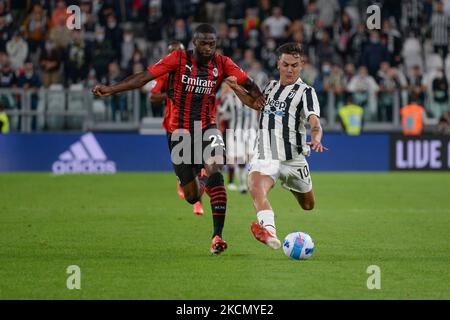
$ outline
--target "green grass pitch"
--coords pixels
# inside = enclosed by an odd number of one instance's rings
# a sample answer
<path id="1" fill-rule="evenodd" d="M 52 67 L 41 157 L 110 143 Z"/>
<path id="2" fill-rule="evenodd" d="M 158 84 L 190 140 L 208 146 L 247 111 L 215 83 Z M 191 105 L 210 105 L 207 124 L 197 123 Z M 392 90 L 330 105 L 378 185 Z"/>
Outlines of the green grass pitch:
<path id="1" fill-rule="evenodd" d="M 278 185 L 272 192 L 270 198 L 275 211 L 278 233 L 281 238 L 291 231 L 302 230 L 308 232 L 315 240 L 315 252 L 310 261 L 293 261 L 284 256 L 282 250 L 274 251 L 254 240 L 250 232 L 250 223 L 255 217 L 250 196 L 230 192 L 224 236 L 230 247 L 222 256 L 210 256 L 209 249 L 212 228 L 209 201 L 204 199 L 206 214 L 202 217 L 194 216 L 190 205 L 178 199 L 173 173 L 141 173 L 106 176 L 53 176 L 49 174 L 0 174 L 0 299 L 319 299 L 450 299 L 450 173 L 316 173 L 312 172 L 317 203 L 314 212 L 302 212 L 292 195 Z M 66 288 L 67 268 L 72 264 L 81 268 L 81 290 L 70 290 Z M 367 285 L 367 267 L 378 265 L 381 271 L 381 289 L 368 290 Z"/>

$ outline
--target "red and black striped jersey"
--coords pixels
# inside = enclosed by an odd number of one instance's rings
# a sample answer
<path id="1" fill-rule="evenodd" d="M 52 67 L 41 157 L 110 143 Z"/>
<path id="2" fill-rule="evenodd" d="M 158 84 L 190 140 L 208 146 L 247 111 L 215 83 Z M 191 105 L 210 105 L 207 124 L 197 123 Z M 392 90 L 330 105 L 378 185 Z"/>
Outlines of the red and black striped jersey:
<path id="1" fill-rule="evenodd" d="M 229 76 L 236 76 L 238 84 L 243 84 L 248 77 L 247 73 L 240 68 L 228 57 L 215 53 L 212 59 L 206 64 L 198 64 L 195 58 L 193 51 L 176 50 L 163 58 L 155 64 L 148 67 L 148 70 L 155 78 L 168 73 L 167 92 L 168 97 L 166 108 L 170 108 L 170 117 L 168 120 L 166 129 L 170 134 L 177 129 L 185 129 L 192 132 L 194 129 L 194 122 L 201 121 L 202 128 L 205 129 L 215 124 L 216 102 L 215 104 L 216 93 L 222 81 Z"/>

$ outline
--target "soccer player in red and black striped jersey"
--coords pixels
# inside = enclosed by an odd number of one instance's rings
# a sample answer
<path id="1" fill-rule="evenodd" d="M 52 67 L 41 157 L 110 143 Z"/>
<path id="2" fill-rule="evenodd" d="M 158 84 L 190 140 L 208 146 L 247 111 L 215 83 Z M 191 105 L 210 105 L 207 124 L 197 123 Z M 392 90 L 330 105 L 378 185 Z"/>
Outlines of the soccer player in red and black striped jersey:
<path id="1" fill-rule="evenodd" d="M 259 110 L 265 105 L 265 97 L 256 84 L 231 59 L 216 52 L 216 31 L 210 24 L 201 24 L 195 29 L 193 38 L 194 50 L 190 51 L 177 50 L 167 55 L 157 63 L 149 67 L 147 71 L 135 74 L 112 86 L 96 85 L 92 91 L 96 96 L 107 96 L 139 88 L 155 78 L 168 74 L 168 106 L 171 111 L 167 127 L 169 143 L 174 170 L 180 181 L 187 201 L 192 204 L 197 202 L 204 191 L 209 195 L 213 218 L 213 236 L 210 249 L 211 253 L 218 254 L 222 252 L 227 248 L 227 244 L 222 238 L 222 231 L 224 226 L 227 198 L 222 172 L 224 163 L 225 147 L 220 131 L 216 128 L 215 114 L 216 110 L 215 95 L 222 81 L 229 77 L 235 78 L 238 84 L 245 89 L 255 101 L 252 107 Z M 208 178 L 200 180 L 197 175 L 201 168 L 205 168 Z"/>
<path id="2" fill-rule="evenodd" d="M 150 92 L 151 93 L 150 100 L 152 104 L 157 103 L 155 104 L 166 102 L 168 101 L 168 95 L 167 97 L 169 75 L 165 73 L 165 75 L 152 80 L 151 84 L 152 84 Z M 162 126 L 167 132 L 168 129 L 168 123 L 171 118 L 171 112 L 170 105 L 166 104 L 165 110 L 165 114 Z M 174 51 L 179 49 L 184 50 L 184 45 L 180 41 L 174 40 L 169 43 L 168 50 L 169 54 Z M 193 205 L 193 210 L 194 214 L 203 216 L 204 212 L 201 200 L 200 200 Z M 185 199 L 185 197 L 181 185 L 178 180 L 177 184 L 178 194 L 181 199 Z M 201 171 L 200 176 L 205 175 L 204 170 Z"/>

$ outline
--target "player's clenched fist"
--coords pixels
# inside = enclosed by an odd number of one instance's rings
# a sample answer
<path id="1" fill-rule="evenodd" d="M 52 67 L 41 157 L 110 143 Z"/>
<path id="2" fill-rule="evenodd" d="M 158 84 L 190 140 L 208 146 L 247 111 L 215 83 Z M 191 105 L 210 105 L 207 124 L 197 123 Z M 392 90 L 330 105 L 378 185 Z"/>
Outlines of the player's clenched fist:
<path id="1" fill-rule="evenodd" d="M 92 93 L 97 96 L 103 97 L 112 95 L 112 90 L 107 86 L 99 84 L 100 85 L 96 85 L 92 90 Z"/>

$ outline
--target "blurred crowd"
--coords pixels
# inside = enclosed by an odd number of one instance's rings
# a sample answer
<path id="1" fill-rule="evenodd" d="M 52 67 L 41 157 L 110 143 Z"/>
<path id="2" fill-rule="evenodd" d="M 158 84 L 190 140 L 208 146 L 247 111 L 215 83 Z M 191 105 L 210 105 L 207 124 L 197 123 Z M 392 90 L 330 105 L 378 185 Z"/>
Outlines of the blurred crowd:
<path id="1" fill-rule="evenodd" d="M 275 48 L 286 41 L 297 41 L 303 44 L 307 55 L 301 77 L 305 82 L 315 87 L 325 114 L 331 96 L 336 109 L 345 104 L 350 94 L 352 102 L 366 109 L 366 120 L 388 122 L 393 120 L 393 104 L 407 105 L 412 97 L 425 108 L 428 117 L 437 119 L 450 110 L 448 78 L 450 74 L 449 36 L 450 28 L 450 0 L 384 0 L 377 1 L 331 0 L 94 0 L 0 0 L 0 88 L 47 88 L 56 85 L 68 88 L 74 85 L 90 88 L 98 81 L 108 84 L 115 83 L 130 74 L 141 71 L 165 55 L 168 41 L 179 40 L 188 48 L 192 48 L 191 37 L 196 24 L 206 22 L 213 24 L 218 32 L 218 49 L 232 58 L 262 86 L 277 75 Z M 81 9 L 81 30 L 69 30 L 66 25 L 68 15 L 66 7 L 77 4 Z M 367 7 L 374 3 L 381 8 L 380 29 L 370 30 L 366 26 Z M 149 110 L 149 114 L 161 117 L 161 110 Z"/>

